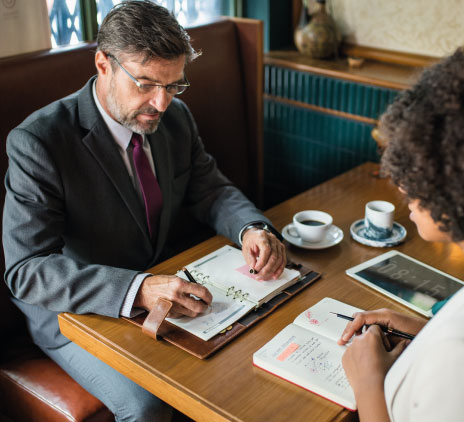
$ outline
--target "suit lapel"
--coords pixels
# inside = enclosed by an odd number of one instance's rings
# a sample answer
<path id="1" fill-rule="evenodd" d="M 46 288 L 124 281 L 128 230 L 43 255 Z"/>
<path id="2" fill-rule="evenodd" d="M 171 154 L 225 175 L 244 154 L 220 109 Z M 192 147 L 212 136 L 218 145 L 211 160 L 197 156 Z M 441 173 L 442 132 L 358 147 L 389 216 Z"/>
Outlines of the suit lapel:
<path id="1" fill-rule="evenodd" d="M 155 250 L 158 256 L 160 254 L 162 247 L 165 243 L 171 218 L 172 202 L 172 188 L 173 172 L 172 159 L 169 147 L 169 138 L 165 130 L 162 121 L 156 132 L 148 137 L 154 161 L 158 181 L 163 197 L 163 206 L 160 216 L 159 225 L 155 242 Z"/>
<path id="2" fill-rule="evenodd" d="M 140 229 L 148 237 L 148 230 L 145 212 L 133 186 L 123 161 L 116 147 L 111 141 L 111 135 L 108 134 L 106 128 L 95 128 L 95 130 L 89 133 L 83 140 L 91 153 L 113 184 L 131 213 Z"/>
<path id="3" fill-rule="evenodd" d="M 79 94 L 79 110 L 80 122 L 82 126 L 89 129 L 89 133 L 83 138 L 83 142 L 87 147 L 92 155 L 99 164 L 118 192 L 149 244 L 151 244 L 146 219 L 145 210 L 139 199 L 133 186 L 124 163 L 115 143 L 94 102 L 92 96 L 92 86 L 94 78 L 92 78 Z"/>

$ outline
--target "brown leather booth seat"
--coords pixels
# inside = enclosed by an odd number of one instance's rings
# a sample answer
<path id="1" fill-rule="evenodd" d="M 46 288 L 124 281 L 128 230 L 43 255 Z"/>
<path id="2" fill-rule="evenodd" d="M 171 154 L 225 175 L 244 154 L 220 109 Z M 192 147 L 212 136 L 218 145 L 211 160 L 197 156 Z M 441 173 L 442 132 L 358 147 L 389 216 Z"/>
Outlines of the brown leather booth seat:
<path id="1" fill-rule="evenodd" d="M 202 50 L 203 54 L 187 67 L 187 75 L 192 87 L 181 97 L 189 106 L 195 118 L 207 150 L 215 156 L 222 171 L 247 194 L 259 202 L 261 193 L 262 176 L 262 24 L 258 21 L 243 19 L 221 19 L 213 23 L 189 29 L 194 48 Z M 112 421 L 113 416 L 103 404 L 80 387 L 60 368 L 33 345 L 28 337 L 23 317 L 9 300 L 9 292 L 5 284 L 0 283 L 0 330 L 3 346 L 0 353 L 0 414 L 16 421 Z M 79 46 L 28 54 L 0 60 L 0 137 L 3 147 L 0 151 L 0 177 L 4 176 L 7 166 L 5 143 L 8 132 L 35 110 L 80 88 L 95 72 L 94 60 L 95 44 L 84 43 Z M 200 239 L 191 233 L 189 244 Z M 0 188 L 0 202 L 4 201 L 4 188 Z M 190 245 L 177 242 L 177 250 Z M 4 261 L 1 255 L 0 272 L 4 271 Z M 185 240 L 186 227 L 180 226 Z"/>
<path id="2" fill-rule="evenodd" d="M 4 283 L 0 283 L 0 332 L 3 339 L 3 346 L 0 353 L 0 412 L 16 421 L 109 421 L 115 419 L 102 403 L 91 395 L 73 380 L 58 366 L 33 345 L 27 334 L 23 316 L 9 300 L 9 291 Z M 78 48 L 68 48 L 63 50 L 38 52 L 0 60 L 0 137 L 2 144 L 0 155 L 0 174 L 2 179 L 8 166 L 5 148 L 7 133 L 35 110 L 80 88 L 90 76 L 94 74 L 93 53 L 94 45 L 83 45 Z M 1 193 L 1 202 L 3 205 L 5 192 L 2 186 Z M 0 271 L 4 271 L 3 250 Z"/>

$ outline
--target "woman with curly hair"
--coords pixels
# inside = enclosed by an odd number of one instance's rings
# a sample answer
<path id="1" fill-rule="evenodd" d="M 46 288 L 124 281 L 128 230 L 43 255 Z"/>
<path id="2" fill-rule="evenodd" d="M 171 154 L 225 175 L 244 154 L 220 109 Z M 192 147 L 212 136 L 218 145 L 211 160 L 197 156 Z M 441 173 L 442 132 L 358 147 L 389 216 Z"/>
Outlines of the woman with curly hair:
<path id="1" fill-rule="evenodd" d="M 346 326 L 339 343 L 344 345 L 357 333 L 343 357 L 343 365 L 357 400 L 360 418 L 362 422 L 393 421 L 405 422 L 410 421 L 464 421 L 464 289 L 460 289 L 427 324 L 422 320 L 384 309 L 355 314 L 355 319 Z M 412 88 L 401 93 L 381 118 L 379 129 L 386 146 L 381 159 L 382 171 L 389 176 L 406 197 L 410 211 L 410 219 L 415 223 L 422 238 L 428 241 L 455 242 L 464 252 L 464 51 L 459 49 L 451 56 L 426 70 Z M 404 341 L 390 342 L 375 323 L 418 335 L 409 345 Z M 365 324 L 371 325 L 364 333 L 360 332 Z"/>

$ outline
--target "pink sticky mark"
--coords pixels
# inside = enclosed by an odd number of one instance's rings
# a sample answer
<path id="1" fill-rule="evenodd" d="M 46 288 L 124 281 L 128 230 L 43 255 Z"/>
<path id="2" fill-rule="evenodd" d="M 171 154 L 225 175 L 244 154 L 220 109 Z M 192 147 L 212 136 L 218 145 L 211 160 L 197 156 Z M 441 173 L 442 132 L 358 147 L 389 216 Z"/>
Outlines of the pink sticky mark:
<path id="1" fill-rule="evenodd" d="M 316 325 L 320 325 L 320 324 L 318 320 L 313 318 L 314 319 L 310 319 L 309 322 L 311 324 Z"/>
<path id="2" fill-rule="evenodd" d="M 305 315 L 307 315 L 305 316 L 309 319 L 311 319 L 311 311 L 308 310 Z"/>
<path id="3" fill-rule="evenodd" d="M 242 274 L 256 280 L 256 279 L 258 275 L 256 274 L 252 274 L 249 272 L 250 268 L 248 265 L 244 265 L 244 266 L 238 268 L 235 270 Z"/>
<path id="4" fill-rule="evenodd" d="M 299 345 L 295 343 L 291 343 L 277 358 L 277 360 L 282 361 L 286 360 L 288 357 L 300 347 Z"/>

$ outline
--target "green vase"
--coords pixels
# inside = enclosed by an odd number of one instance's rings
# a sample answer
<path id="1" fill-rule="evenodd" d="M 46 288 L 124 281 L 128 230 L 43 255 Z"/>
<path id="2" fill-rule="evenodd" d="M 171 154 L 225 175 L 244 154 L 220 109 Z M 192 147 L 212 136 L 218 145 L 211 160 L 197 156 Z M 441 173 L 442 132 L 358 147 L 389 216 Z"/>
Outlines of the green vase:
<path id="1" fill-rule="evenodd" d="M 303 54 L 316 59 L 328 58 L 337 56 L 339 40 L 338 39 L 338 32 L 334 20 L 326 11 L 325 4 L 325 0 L 317 0 L 318 5 L 318 9 L 311 17 L 310 22 L 304 25 L 304 19 L 307 15 L 304 5 L 299 27 L 295 30 L 294 37 L 295 44 L 298 50 Z"/>

